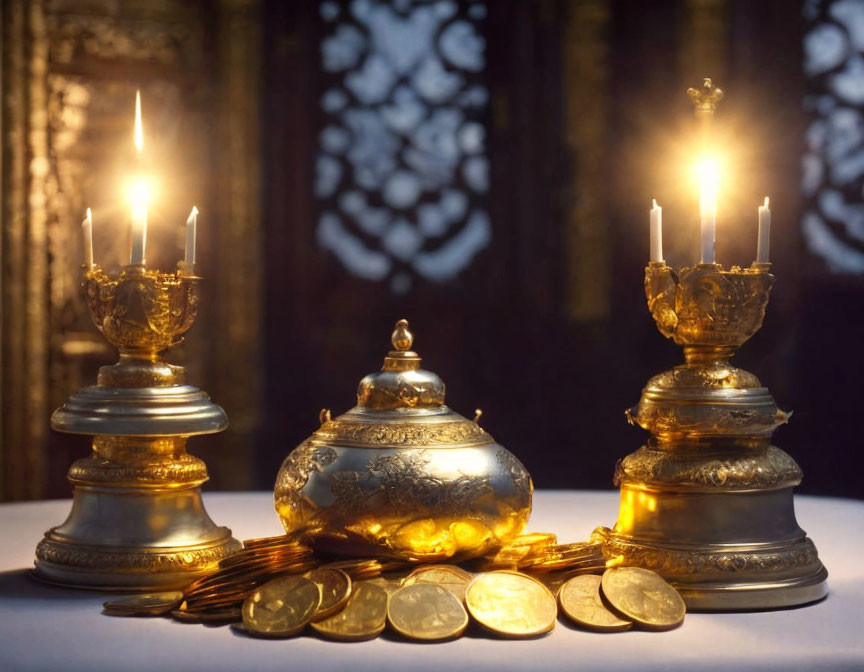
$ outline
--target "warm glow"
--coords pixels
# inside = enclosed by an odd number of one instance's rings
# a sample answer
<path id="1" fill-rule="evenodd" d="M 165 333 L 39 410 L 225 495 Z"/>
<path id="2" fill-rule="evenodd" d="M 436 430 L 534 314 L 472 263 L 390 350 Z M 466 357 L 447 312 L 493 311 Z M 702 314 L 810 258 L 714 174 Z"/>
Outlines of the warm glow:
<path id="1" fill-rule="evenodd" d="M 152 184 L 150 180 L 144 177 L 137 177 L 129 182 L 127 189 L 127 196 L 132 209 L 132 213 L 133 221 L 142 217 L 146 219 L 148 204 L 152 195 Z"/>
<path id="2" fill-rule="evenodd" d="M 134 129 L 134 144 L 139 156 L 143 149 L 143 133 L 141 111 L 141 103 L 140 90 L 136 92 L 136 103 Z"/>
<path id="3" fill-rule="evenodd" d="M 763 207 L 765 208 L 769 208 L 769 197 L 766 196 L 764 199 L 764 203 Z"/>
<path id="4" fill-rule="evenodd" d="M 717 191 L 719 179 L 719 166 L 716 160 L 709 158 L 704 158 L 696 165 L 696 170 L 699 187 L 700 199 L 700 206 L 702 209 L 709 208 L 716 208 Z"/>

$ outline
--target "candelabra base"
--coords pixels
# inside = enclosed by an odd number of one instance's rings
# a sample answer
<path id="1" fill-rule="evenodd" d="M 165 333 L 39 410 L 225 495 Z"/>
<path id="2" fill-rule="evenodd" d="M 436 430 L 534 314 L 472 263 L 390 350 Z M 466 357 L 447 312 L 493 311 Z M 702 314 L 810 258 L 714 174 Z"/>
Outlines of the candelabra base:
<path id="1" fill-rule="evenodd" d="M 183 384 L 160 387 L 121 387 L 93 386 L 78 391 L 52 418 L 53 429 L 71 433 L 94 434 L 92 454 L 73 463 L 67 476 L 74 489 L 72 508 L 66 522 L 49 530 L 36 549 L 36 577 L 45 581 L 82 588 L 134 591 L 164 590 L 185 586 L 200 574 L 214 568 L 221 559 L 242 548 L 227 527 L 217 526 L 209 517 L 202 502 L 201 486 L 208 478 L 205 462 L 185 451 L 188 437 L 223 430 L 227 425 L 226 413 L 199 389 Z"/>
<path id="2" fill-rule="evenodd" d="M 792 484 L 800 480 L 800 469 L 785 452 L 774 446 L 723 452 L 715 446 L 702 445 L 696 450 L 672 450 L 647 446 L 621 461 L 615 476 L 621 487 L 619 518 L 613 530 L 600 529 L 605 551 L 609 557 L 621 556 L 624 564 L 644 567 L 658 572 L 678 590 L 691 610 L 720 611 L 772 609 L 800 605 L 819 600 L 827 594 L 827 572 L 818 557 L 817 548 L 798 525 L 794 513 Z"/>
<path id="3" fill-rule="evenodd" d="M 603 546 L 609 555 L 623 557 L 623 564 L 649 568 L 663 575 L 680 593 L 691 611 L 742 611 L 775 609 L 803 605 L 820 600 L 827 595 L 827 571 L 818 559 L 814 544 L 805 536 L 785 543 L 697 544 L 650 541 L 606 530 Z"/>

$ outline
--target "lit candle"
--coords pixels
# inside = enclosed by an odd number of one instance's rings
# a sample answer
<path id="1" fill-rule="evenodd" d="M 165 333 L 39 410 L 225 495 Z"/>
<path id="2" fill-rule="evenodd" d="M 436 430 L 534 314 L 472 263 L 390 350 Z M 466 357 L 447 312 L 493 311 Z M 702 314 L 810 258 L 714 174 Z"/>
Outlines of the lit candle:
<path id="1" fill-rule="evenodd" d="M 130 264 L 145 264 L 147 217 L 148 183 L 144 177 L 139 176 L 130 184 L 130 197 L 132 209 L 131 224 L 131 241 Z M 136 94 L 136 103 L 134 133 L 134 141 L 139 161 L 143 150 L 143 132 L 141 118 L 141 111 L 140 90 Z"/>
<path id="2" fill-rule="evenodd" d="M 197 219 L 199 212 L 196 206 L 193 207 L 187 219 L 186 226 L 185 264 L 189 265 L 194 265 L 196 260 Z"/>
<path id="3" fill-rule="evenodd" d="M 716 215 L 716 199 L 718 172 L 717 162 L 706 158 L 699 164 L 700 182 L 700 217 L 701 239 L 701 252 L 700 259 L 701 263 L 715 263 L 715 237 Z"/>
<path id="4" fill-rule="evenodd" d="M 652 199 L 653 206 L 650 212 L 650 262 L 663 262 L 662 245 L 662 209 L 657 203 L 655 199 Z"/>
<path id="5" fill-rule="evenodd" d="M 83 239 L 85 264 L 88 269 L 92 269 L 94 265 L 94 258 L 92 236 L 92 216 L 91 209 L 87 207 L 85 219 L 82 222 L 82 235 Z"/>
<path id="6" fill-rule="evenodd" d="M 769 198 L 766 196 L 764 200 L 764 205 L 758 207 L 758 235 L 756 263 L 769 263 L 769 248 L 770 236 L 771 214 L 769 207 Z"/>

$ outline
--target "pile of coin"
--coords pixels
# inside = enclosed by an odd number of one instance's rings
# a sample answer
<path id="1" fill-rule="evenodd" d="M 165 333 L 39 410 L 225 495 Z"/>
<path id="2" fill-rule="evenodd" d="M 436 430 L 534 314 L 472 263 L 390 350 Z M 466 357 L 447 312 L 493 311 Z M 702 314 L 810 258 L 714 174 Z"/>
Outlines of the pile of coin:
<path id="1" fill-rule="evenodd" d="M 295 637 L 308 628 L 323 638 L 344 641 L 359 641 L 378 637 L 386 627 L 410 641 L 440 641 L 459 637 L 473 622 L 489 632 L 508 638 L 536 637 L 553 629 L 560 612 L 576 625 L 596 631 L 619 631 L 637 627 L 654 630 L 672 629 L 684 621 L 684 600 L 658 575 L 645 569 L 615 566 L 621 561 L 605 561 L 598 543 L 558 544 L 555 535 L 540 533 L 521 536 L 491 556 L 472 563 L 474 573 L 456 565 L 416 565 L 377 559 L 357 559 L 330 561 L 317 557 L 311 548 L 286 536 L 246 541 L 242 551 L 221 562 L 217 570 L 193 582 L 182 592 L 141 595 L 104 604 L 109 615 L 170 616 L 183 621 L 232 624 L 233 628 L 253 637 Z"/>

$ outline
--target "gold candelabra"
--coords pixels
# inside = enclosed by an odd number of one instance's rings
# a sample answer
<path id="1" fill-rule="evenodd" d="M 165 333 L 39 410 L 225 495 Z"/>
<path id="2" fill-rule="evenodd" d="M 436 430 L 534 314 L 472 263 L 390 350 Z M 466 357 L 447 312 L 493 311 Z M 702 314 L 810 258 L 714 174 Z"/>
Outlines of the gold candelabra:
<path id="1" fill-rule="evenodd" d="M 212 568 L 222 558 L 241 547 L 228 528 L 216 526 L 206 513 L 201 498 L 201 486 L 208 478 L 205 462 L 185 452 L 188 437 L 223 431 L 228 425 L 226 413 L 198 388 L 185 384 L 184 368 L 164 362 L 162 353 L 179 343 L 196 318 L 199 300 L 198 279 L 182 261 L 177 273 L 162 273 L 137 264 L 126 266 L 115 279 L 94 265 L 86 269 L 83 286 L 92 319 L 105 338 L 120 351 L 118 363 L 100 368 L 96 385 L 78 390 L 51 418 L 51 427 L 57 431 L 94 436 L 91 456 L 75 461 L 67 475 L 74 489 L 72 509 L 65 523 L 49 530 L 36 549 L 36 575 L 49 582 L 81 587 L 134 590 L 164 589 L 186 585 L 195 575 Z"/>
<path id="2" fill-rule="evenodd" d="M 814 545 L 796 523 L 791 489 L 801 481 L 802 470 L 788 454 L 770 443 L 773 431 L 789 419 L 756 376 L 729 363 L 735 351 L 761 327 L 774 278 L 767 263 L 725 270 L 719 264 L 701 264 L 675 271 L 663 262 L 651 262 L 646 270 L 645 289 L 649 308 L 662 334 L 684 348 L 685 363 L 650 379 L 637 406 L 626 413 L 629 421 L 652 433 L 646 445 L 617 463 L 615 480 L 621 491 L 619 517 L 614 529 L 602 531 L 607 554 L 624 557 L 624 563 L 656 570 L 678 589 L 691 609 L 708 610 L 771 609 L 812 602 L 826 595 L 826 573 Z"/>

